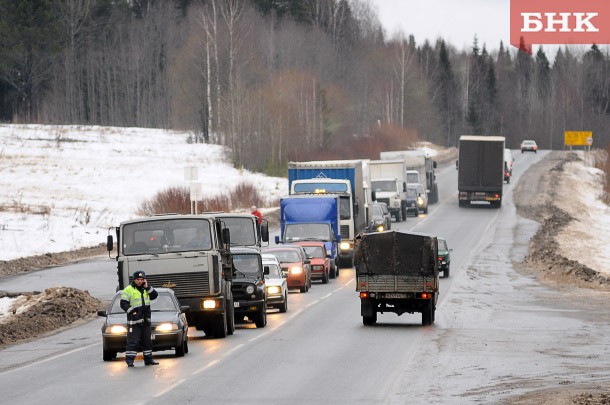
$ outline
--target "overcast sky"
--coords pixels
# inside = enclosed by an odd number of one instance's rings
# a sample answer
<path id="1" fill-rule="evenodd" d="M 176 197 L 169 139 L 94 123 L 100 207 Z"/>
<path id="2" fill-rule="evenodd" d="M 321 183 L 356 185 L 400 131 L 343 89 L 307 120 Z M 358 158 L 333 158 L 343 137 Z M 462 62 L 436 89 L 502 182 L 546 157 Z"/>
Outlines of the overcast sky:
<path id="1" fill-rule="evenodd" d="M 400 29 L 408 35 L 413 34 L 417 43 L 421 45 L 426 38 L 433 44 L 438 37 L 444 38 L 448 42 L 460 49 L 472 46 L 474 35 L 478 36 L 480 48 L 484 42 L 489 51 L 498 49 L 501 39 L 505 45 L 509 44 L 509 0 L 371 0 L 372 5 L 377 8 L 379 18 L 387 33 L 391 35 Z"/>

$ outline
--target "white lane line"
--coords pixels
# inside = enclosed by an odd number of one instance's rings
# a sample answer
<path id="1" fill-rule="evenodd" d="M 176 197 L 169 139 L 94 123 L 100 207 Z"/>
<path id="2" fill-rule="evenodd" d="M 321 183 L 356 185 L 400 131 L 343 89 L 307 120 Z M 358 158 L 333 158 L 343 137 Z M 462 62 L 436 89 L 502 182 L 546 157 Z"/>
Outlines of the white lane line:
<path id="1" fill-rule="evenodd" d="M 309 307 L 314 305 L 318 303 L 319 301 L 320 300 L 316 300 L 312 302 L 308 304 L 307 304 L 305 308 L 309 308 Z"/>
<path id="2" fill-rule="evenodd" d="M 59 358 L 75 353 L 79 351 L 101 345 L 101 343 L 96 343 L 90 345 L 81 347 L 70 351 L 53 356 L 44 359 L 39 361 L 21 366 L 17 366 L 17 367 L 0 373 L 0 375 L 10 374 L 9 373 L 27 368 L 33 366 L 37 365 Z"/>
<path id="3" fill-rule="evenodd" d="M 194 372 L 193 371 L 193 375 L 196 375 L 210 368 L 219 362 L 219 360 L 213 360 L 205 366 Z M 232 351 L 235 349 L 231 350 Z"/>
<path id="4" fill-rule="evenodd" d="M 174 389 L 186 381 L 186 379 L 182 379 L 173 385 L 168 387 L 164 390 L 154 395 L 153 394 L 153 398 L 157 398 L 161 396 Z"/>
<path id="5" fill-rule="evenodd" d="M 345 287 L 340 287 L 336 289 L 332 292 L 334 293 L 338 292 L 344 288 Z"/>
<path id="6" fill-rule="evenodd" d="M 260 334 L 255 337 L 248 340 L 250 342 L 252 342 L 260 338 L 269 334 L 271 332 L 267 331 L 265 332 Z"/>
<path id="7" fill-rule="evenodd" d="M 223 356 L 226 357 L 230 355 L 232 353 L 244 346 L 244 344 L 242 343 L 224 353 Z"/>
<path id="8" fill-rule="evenodd" d="M 328 293 L 328 294 L 320 298 L 320 300 L 326 299 L 327 298 L 333 295 L 333 293 Z"/>
<path id="9" fill-rule="evenodd" d="M 354 282 L 355 278 L 351 278 L 349 281 L 343 284 L 343 287 L 347 287 Z"/>

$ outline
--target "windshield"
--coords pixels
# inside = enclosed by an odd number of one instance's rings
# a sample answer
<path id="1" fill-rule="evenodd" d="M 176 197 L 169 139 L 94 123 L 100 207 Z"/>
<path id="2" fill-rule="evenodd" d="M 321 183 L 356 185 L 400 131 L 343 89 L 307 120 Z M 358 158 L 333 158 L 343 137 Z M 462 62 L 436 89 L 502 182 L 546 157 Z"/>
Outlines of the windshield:
<path id="1" fill-rule="evenodd" d="M 261 261 L 259 256 L 254 254 L 233 254 L 233 265 L 235 269 L 239 272 L 243 273 L 243 275 L 256 276 L 260 274 L 260 265 Z"/>
<path id="2" fill-rule="evenodd" d="M 377 205 L 373 205 L 372 207 L 373 211 L 374 212 L 372 212 L 374 216 L 379 216 L 379 217 L 383 216 L 383 212 L 381 207 Z"/>
<path id="3" fill-rule="evenodd" d="M 177 312 L 178 308 L 175 302 L 170 293 L 166 292 L 159 292 L 158 296 L 155 300 L 151 300 L 151 312 Z M 126 314 L 124 310 L 120 306 L 121 295 L 119 294 L 114 297 L 111 305 L 110 314 Z"/>
<path id="4" fill-rule="evenodd" d="M 269 269 L 269 274 L 265 274 L 265 279 L 277 279 L 282 278 L 281 271 L 280 267 L 275 264 L 265 264 L 264 267 Z"/>
<path id="5" fill-rule="evenodd" d="M 154 220 L 127 224 L 123 226 L 122 233 L 122 253 L 127 256 L 146 254 L 153 254 L 175 252 L 210 250 L 212 246 L 210 223 L 207 219 L 202 218 L 200 219 L 184 219 Z"/>
<path id="6" fill-rule="evenodd" d="M 446 241 L 439 239 L 438 240 L 438 250 L 443 250 L 447 251 L 448 249 L 446 243 Z"/>
<path id="7" fill-rule="evenodd" d="M 419 183 L 419 173 L 407 173 L 407 183 Z"/>
<path id="8" fill-rule="evenodd" d="M 409 187 L 407 189 L 407 198 L 410 199 L 417 199 L 417 191 L 415 188 Z"/>
<path id="9" fill-rule="evenodd" d="M 327 183 L 323 181 L 318 182 L 308 183 L 294 183 L 294 193 L 310 193 L 321 194 L 344 193 L 348 192 L 347 183 Z"/>
<path id="10" fill-rule="evenodd" d="M 265 253 L 270 253 L 274 255 L 281 263 L 291 263 L 300 262 L 301 260 L 300 256 L 296 251 L 292 250 L 279 250 L 275 251 L 265 251 Z"/>
<path id="11" fill-rule="evenodd" d="M 386 181 L 373 181 L 371 182 L 372 188 L 374 191 L 379 192 L 395 192 L 397 191 L 396 186 L 396 182 L 394 181 L 388 180 Z"/>
<path id="12" fill-rule="evenodd" d="M 310 257 L 317 258 L 325 258 L 324 251 L 322 247 L 320 246 L 304 246 L 304 248 L 306 252 Z"/>
<path id="13" fill-rule="evenodd" d="M 253 246 L 257 244 L 257 238 L 253 219 L 249 218 L 221 217 L 226 227 L 230 229 L 231 246 Z"/>
<path id="14" fill-rule="evenodd" d="M 287 224 L 285 230 L 285 241 L 290 242 L 304 240 L 320 240 L 327 241 L 332 240 L 330 228 L 330 225 L 325 223 L 302 223 L 298 224 Z"/>

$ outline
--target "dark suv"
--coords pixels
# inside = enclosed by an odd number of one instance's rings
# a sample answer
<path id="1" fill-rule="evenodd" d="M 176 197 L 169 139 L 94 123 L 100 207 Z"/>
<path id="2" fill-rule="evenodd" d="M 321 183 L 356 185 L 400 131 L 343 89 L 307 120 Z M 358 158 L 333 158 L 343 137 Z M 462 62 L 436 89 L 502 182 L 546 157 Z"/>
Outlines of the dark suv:
<path id="1" fill-rule="evenodd" d="M 233 267 L 233 274 L 232 293 L 234 301 L 234 311 L 236 321 L 242 321 L 246 315 L 259 328 L 265 327 L 267 323 L 266 310 L 266 292 L 261 255 L 257 249 L 247 248 L 231 248 Z"/>

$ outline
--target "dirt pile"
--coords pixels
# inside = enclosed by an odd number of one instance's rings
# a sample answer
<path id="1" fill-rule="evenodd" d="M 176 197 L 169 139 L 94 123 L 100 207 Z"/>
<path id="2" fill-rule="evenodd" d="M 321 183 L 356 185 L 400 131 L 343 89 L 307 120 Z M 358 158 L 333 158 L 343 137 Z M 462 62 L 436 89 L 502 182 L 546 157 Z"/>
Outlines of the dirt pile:
<path id="1" fill-rule="evenodd" d="M 31 339 L 39 337 L 49 332 L 54 332 L 66 327 L 79 320 L 84 320 L 93 316 L 101 306 L 101 302 L 92 296 L 86 291 L 65 287 L 48 288 L 43 292 L 37 292 L 17 294 L 0 293 L 0 298 L 8 297 L 17 298 L 13 304 L 13 313 L 0 318 L 0 346 Z"/>

